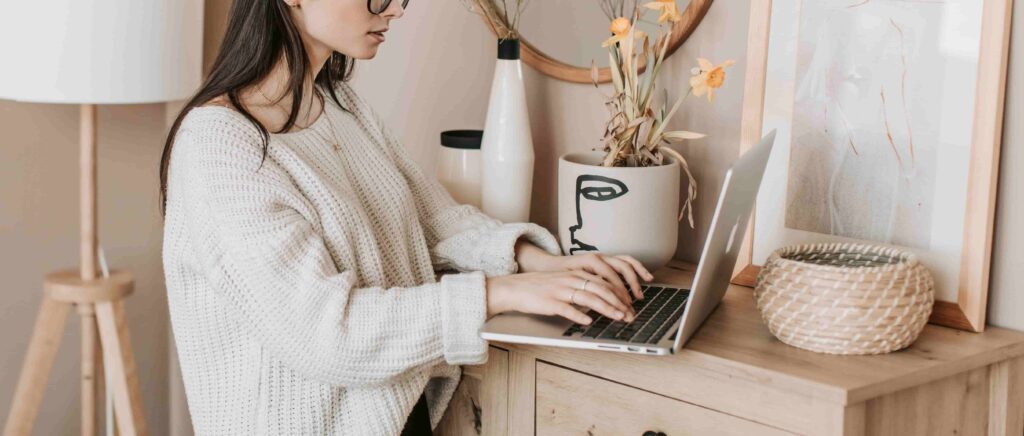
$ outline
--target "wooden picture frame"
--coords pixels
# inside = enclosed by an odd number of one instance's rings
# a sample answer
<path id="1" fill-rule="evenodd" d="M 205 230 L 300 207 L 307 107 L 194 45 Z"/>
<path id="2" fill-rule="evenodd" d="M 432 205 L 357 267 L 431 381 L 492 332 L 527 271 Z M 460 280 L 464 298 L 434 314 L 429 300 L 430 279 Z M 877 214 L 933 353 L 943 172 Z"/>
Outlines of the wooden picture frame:
<path id="1" fill-rule="evenodd" d="M 592 78 L 591 69 L 568 64 L 548 55 L 531 44 L 524 38 L 520 41 L 521 49 L 521 57 L 523 62 L 548 76 L 571 83 L 592 84 Z M 666 51 L 665 58 L 671 56 L 693 32 L 704 17 L 711 6 L 713 0 L 689 0 L 687 7 L 682 12 L 683 19 L 672 25 L 672 38 Z M 485 12 L 480 14 L 485 23 L 495 36 L 507 34 L 507 28 L 500 20 L 488 18 L 497 15 L 490 0 L 473 0 Z M 609 83 L 611 79 L 611 73 L 609 67 L 598 68 L 598 83 Z M 640 56 L 639 72 L 643 72 L 647 61 L 646 57 Z"/>
<path id="2" fill-rule="evenodd" d="M 931 323 L 974 332 L 984 331 L 985 326 L 999 161 L 1012 6 L 1012 0 L 985 0 L 983 4 L 977 72 L 975 102 L 968 168 L 967 193 L 960 260 L 960 268 L 955 301 L 937 300 L 930 318 Z M 759 141 L 762 135 L 771 26 L 772 0 L 752 0 L 749 27 L 745 92 L 742 114 L 740 155 Z M 745 235 L 732 283 L 754 287 L 760 267 L 754 264 L 754 221 L 753 217 Z"/>

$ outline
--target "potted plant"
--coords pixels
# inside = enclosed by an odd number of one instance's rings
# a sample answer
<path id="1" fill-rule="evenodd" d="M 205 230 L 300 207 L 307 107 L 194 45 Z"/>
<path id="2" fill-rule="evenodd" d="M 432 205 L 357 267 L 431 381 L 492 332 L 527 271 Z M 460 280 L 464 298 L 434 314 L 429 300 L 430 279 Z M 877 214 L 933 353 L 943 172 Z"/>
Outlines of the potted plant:
<path id="1" fill-rule="evenodd" d="M 601 44 L 608 47 L 613 93 L 605 96 L 610 115 L 606 122 L 601 151 L 571 153 L 561 156 L 559 162 L 559 236 L 564 253 L 571 254 L 593 251 L 632 255 L 652 271 L 666 264 L 675 253 L 679 223 L 685 215 L 693 228 L 692 209 L 697 193 L 696 183 L 684 157 L 666 145 L 679 141 L 701 138 L 706 135 L 683 130 L 669 130 L 667 126 L 686 96 L 706 96 L 712 102 L 714 90 L 723 86 L 726 68 L 734 64 L 731 60 L 717 66 L 704 59 L 692 70 L 687 89 L 668 107 L 668 94 L 656 102 L 656 80 L 663 63 L 672 31 L 672 23 L 682 19 L 674 0 L 654 0 L 632 9 L 631 18 L 609 16 L 612 36 Z M 660 11 L 658 34 L 653 45 L 645 33 L 635 28 L 644 10 Z M 601 0 L 604 11 L 622 11 L 623 0 Z M 679 206 L 680 174 L 687 176 L 687 193 L 683 205 Z M 592 78 L 597 88 L 597 67 L 592 65 Z M 641 71 L 641 60 L 646 60 L 645 75 Z"/>

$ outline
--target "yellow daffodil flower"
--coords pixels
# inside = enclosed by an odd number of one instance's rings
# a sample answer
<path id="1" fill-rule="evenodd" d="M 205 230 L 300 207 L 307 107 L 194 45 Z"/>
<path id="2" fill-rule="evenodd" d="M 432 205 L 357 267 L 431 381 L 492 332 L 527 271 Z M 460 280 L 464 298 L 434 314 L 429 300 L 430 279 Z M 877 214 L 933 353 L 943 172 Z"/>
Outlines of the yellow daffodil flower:
<path id="1" fill-rule="evenodd" d="M 699 68 L 694 68 L 691 72 L 690 84 L 694 94 L 699 97 L 707 93 L 708 101 L 713 101 L 713 90 L 719 88 L 723 85 L 725 78 L 725 68 L 730 67 L 736 63 L 731 60 L 726 61 L 721 64 L 716 66 L 706 59 L 700 57 L 698 60 Z"/>
<path id="2" fill-rule="evenodd" d="M 659 24 L 663 23 L 666 21 L 677 22 L 682 20 L 682 16 L 679 12 L 675 0 L 656 0 L 644 4 L 644 7 L 655 10 L 659 10 L 661 14 L 658 19 Z"/>
<path id="3" fill-rule="evenodd" d="M 602 43 L 602 47 L 606 47 L 626 39 L 629 35 L 631 27 L 631 24 L 629 20 L 623 17 L 619 17 L 611 22 L 609 29 L 613 35 Z M 638 30 L 634 30 L 634 37 L 638 39 L 642 38 L 644 36 L 644 32 Z"/>

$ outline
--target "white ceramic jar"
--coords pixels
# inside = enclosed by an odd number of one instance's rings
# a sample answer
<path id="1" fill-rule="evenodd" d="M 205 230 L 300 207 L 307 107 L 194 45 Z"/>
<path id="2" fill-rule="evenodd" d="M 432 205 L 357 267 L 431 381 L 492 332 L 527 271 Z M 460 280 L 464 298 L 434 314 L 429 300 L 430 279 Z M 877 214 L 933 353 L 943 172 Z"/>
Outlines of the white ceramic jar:
<path id="1" fill-rule="evenodd" d="M 480 146 L 483 132 L 479 130 L 450 130 L 441 133 L 441 145 L 437 165 L 437 178 L 458 203 L 481 207 L 481 167 Z"/>

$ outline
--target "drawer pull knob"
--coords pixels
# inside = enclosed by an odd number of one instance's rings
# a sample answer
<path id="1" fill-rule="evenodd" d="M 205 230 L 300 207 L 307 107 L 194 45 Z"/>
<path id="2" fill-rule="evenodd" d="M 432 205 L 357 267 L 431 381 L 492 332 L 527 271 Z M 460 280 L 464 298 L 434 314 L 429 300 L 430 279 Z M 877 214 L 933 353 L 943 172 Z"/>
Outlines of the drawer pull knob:
<path id="1" fill-rule="evenodd" d="M 663 432 L 656 432 L 652 430 L 649 430 L 644 432 L 642 436 L 668 436 Z"/>

